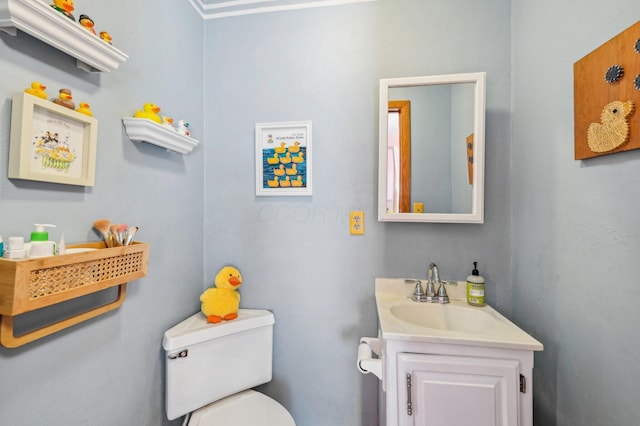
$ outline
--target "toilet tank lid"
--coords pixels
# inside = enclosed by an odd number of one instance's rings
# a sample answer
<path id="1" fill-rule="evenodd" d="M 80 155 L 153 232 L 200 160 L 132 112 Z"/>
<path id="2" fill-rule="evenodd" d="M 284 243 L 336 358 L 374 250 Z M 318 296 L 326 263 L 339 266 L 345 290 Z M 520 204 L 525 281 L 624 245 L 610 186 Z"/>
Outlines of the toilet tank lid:
<path id="1" fill-rule="evenodd" d="M 225 321 L 216 324 L 208 323 L 203 313 L 199 312 L 186 319 L 168 330 L 164 333 L 163 344 L 164 351 L 173 351 L 209 340 L 255 328 L 272 325 L 275 323 L 275 318 L 272 312 L 267 310 L 247 309 L 239 309 L 238 314 L 238 318 L 230 321 Z"/>

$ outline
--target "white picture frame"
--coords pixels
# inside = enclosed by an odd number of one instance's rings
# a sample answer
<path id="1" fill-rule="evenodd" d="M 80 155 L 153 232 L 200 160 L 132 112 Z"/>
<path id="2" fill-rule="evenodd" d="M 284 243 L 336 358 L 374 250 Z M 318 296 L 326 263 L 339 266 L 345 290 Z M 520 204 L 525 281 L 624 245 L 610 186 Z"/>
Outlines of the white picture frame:
<path id="1" fill-rule="evenodd" d="M 257 123 L 255 127 L 256 173 L 256 196 L 312 196 L 312 121 L 295 121 L 293 122 Z"/>
<path id="2" fill-rule="evenodd" d="M 95 186 L 95 178 L 97 137 L 97 119 L 24 92 L 15 94 L 13 98 L 9 155 L 8 177 L 12 178 L 84 186 Z"/>

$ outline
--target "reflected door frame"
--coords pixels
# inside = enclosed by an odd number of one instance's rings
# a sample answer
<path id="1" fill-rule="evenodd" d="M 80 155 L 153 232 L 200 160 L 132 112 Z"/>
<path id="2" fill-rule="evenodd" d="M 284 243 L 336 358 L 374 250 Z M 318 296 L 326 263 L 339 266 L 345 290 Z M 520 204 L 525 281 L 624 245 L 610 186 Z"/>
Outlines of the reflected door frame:
<path id="1" fill-rule="evenodd" d="M 388 102 L 388 108 L 389 112 L 397 112 L 399 115 L 399 201 L 398 213 L 411 213 L 411 122 L 410 101 L 406 100 L 394 100 Z"/>

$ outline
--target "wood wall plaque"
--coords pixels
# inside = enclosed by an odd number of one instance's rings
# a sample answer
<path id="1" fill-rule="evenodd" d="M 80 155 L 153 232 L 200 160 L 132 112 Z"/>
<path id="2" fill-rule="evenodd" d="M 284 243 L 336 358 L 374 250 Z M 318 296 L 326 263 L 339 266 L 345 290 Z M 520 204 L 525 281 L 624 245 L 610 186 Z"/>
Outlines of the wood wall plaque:
<path id="1" fill-rule="evenodd" d="M 640 148 L 640 114 L 637 110 L 640 106 L 640 21 L 639 21 L 587 55 L 574 64 L 574 113 L 575 159 L 580 160 Z"/>

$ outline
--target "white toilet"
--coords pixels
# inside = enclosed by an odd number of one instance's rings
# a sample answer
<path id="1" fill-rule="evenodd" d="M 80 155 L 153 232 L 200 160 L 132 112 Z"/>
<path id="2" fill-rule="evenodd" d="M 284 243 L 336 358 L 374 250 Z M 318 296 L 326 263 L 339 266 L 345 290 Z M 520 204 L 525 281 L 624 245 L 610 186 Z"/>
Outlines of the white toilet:
<path id="1" fill-rule="evenodd" d="M 162 346 L 166 352 L 166 404 L 167 418 L 171 420 L 192 412 L 188 425 L 201 426 L 231 424 L 237 426 L 296 426 L 293 418 L 280 403 L 250 388 L 270 381 L 272 377 L 272 358 L 274 314 L 265 310 L 239 309 L 238 319 L 210 325 L 202 313 L 198 312 L 165 332 Z"/>

